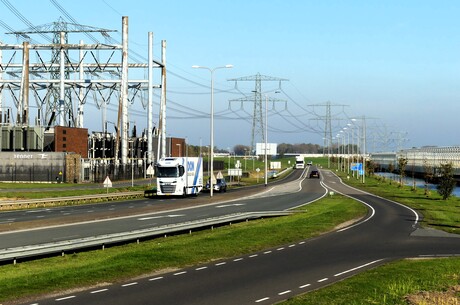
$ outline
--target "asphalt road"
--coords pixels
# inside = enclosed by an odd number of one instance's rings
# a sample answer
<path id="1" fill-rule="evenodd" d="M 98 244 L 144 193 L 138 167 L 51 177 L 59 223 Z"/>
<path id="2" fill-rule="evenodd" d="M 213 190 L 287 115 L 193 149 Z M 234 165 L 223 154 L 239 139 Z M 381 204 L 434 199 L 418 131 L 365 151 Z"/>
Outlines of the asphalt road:
<path id="1" fill-rule="evenodd" d="M 359 223 L 316 238 L 285 245 L 260 252 L 157 275 L 61 296 L 40 300 L 36 304 L 216 304 L 272 304 L 296 295 L 334 283 L 359 272 L 399 258 L 460 255 L 460 239 L 456 236 L 444 235 L 431 231 L 418 229 L 419 215 L 411 209 L 384 199 L 359 191 L 341 184 L 338 178 L 330 171 L 321 171 L 323 182 L 328 188 L 360 200 L 369 207 L 369 215 Z M 304 203 L 315 197 L 310 194 L 323 194 L 318 179 L 307 179 L 302 182 L 302 190 L 292 193 L 295 189 L 292 185 L 283 191 L 278 191 L 279 196 L 271 196 L 266 192 L 266 197 L 233 201 L 236 205 L 226 205 L 218 209 L 217 204 L 181 211 L 173 211 L 175 215 L 184 214 L 206 215 L 224 209 L 230 208 L 234 209 L 267 208 L 280 210 Z M 130 220 L 136 224 L 139 218 Z"/>
<path id="2" fill-rule="evenodd" d="M 135 200 L 113 203 L 63 207 L 7 212 L 0 214 L 0 234 L 1 248 L 9 248 L 42 244 L 102 235 L 125 232 L 216 217 L 231 214 L 252 211 L 280 211 L 292 208 L 318 198 L 325 194 L 325 190 L 317 180 L 312 183 L 303 183 L 302 171 L 298 171 L 280 184 L 272 184 L 264 188 L 253 188 L 222 194 L 217 194 L 212 198 L 203 194 L 197 197 L 181 198 L 162 198 Z M 285 194 L 282 201 L 275 195 Z M 11 227 L 19 230 L 11 231 Z"/>

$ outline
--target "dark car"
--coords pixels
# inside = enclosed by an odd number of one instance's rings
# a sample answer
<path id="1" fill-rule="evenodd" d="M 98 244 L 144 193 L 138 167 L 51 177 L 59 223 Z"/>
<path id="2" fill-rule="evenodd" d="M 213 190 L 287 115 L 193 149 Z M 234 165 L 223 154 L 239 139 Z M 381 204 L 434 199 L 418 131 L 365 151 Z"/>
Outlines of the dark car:
<path id="1" fill-rule="evenodd" d="M 312 178 L 318 178 L 318 179 L 320 178 L 320 174 L 318 170 L 312 170 L 310 173 L 309 177 Z"/>
<path id="2" fill-rule="evenodd" d="M 219 192 L 226 192 L 227 188 L 227 186 L 226 182 L 224 178 L 218 178 L 217 177 L 216 182 L 213 187 L 213 190 Z M 210 188 L 210 181 L 208 180 L 206 184 L 206 189 L 209 190 Z"/>

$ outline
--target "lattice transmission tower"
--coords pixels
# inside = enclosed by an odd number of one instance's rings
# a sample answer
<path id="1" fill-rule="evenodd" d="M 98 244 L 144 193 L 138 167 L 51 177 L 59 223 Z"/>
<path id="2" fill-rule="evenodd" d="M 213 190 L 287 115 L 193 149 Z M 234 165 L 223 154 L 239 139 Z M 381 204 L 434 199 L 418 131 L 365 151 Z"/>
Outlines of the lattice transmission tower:
<path id="1" fill-rule="evenodd" d="M 274 77 L 262 75 L 259 72 L 255 75 L 231 79 L 228 79 L 228 81 L 255 81 L 255 89 L 253 90 L 254 96 L 231 100 L 232 101 L 249 102 L 253 102 L 254 105 L 253 110 L 252 128 L 251 141 L 251 151 L 255 152 L 255 144 L 258 139 L 262 142 L 265 142 L 264 124 L 263 115 L 263 109 L 262 105 L 263 99 L 262 85 L 262 81 L 277 81 L 281 83 L 281 81 L 288 81 L 288 79 Z M 275 99 L 267 97 L 272 103 Z"/>
<path id="2" fill-rule="evenodd" d="M 103 37 L 108 37 L 108 32 L 116 32 L 116 31 L 78 24 L 65 22 L 60 16 L 59 21 L 33 27 L 20 31 L 6 33 L 28 38 L 30 34 L 37 34 L 42 35 L 49 34 L 53 35 L 52 41 L 53 45 L 68 45 L 68 33 L 84 33 L 94 40 L 96 39 L 88 33 L 101 33 Z M 70 88 L 64 88 L 64 90 L 58 86 L 52 86 L 46 104 L 44 116 L 45 120 L 49 126 L 55 124 L 59 118 L 59 124 L 63 126 L 74 127 L 80 127 L 75 118 L 71 92 Z M 68 67 L 72 65 L 69 55 L 69 49 L 52 48 L 51 53 L 51 58 L 49 64 L 41 59 L 43 66 L 48 67 L 48 71 L 51 80 L 58 80 L 62 77 L 67 81 L 70 75 Z"/>

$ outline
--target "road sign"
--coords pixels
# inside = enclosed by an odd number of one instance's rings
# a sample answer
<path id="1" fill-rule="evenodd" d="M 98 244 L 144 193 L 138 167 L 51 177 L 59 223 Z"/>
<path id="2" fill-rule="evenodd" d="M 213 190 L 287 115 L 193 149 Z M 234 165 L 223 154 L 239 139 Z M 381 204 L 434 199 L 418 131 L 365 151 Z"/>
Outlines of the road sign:
<path id="1" fill-rule="evenodd" d="M 112 183 L 109 177 L 110 176 L 107 176 L 103 183 L 103 186 L 109 188 L 107 187 L 112 187 Z"/>
<path id="2" fill-rule="evenodd" d="M 152 165 L 149 165 L 149 166 L 146 171 L 146 174 L 152 176 L 154 175 L 154 169 Z"/>
<path id="3" fill-rule="evenodd" d="M 231 176 L 240 176 L 238 177 L 242 176 L 242 169 L 237 168 L 235 169 L 228 169 L 228 175 Z"/>
<path id="4" fill-rule="evenodd" d="M 362 163 L 352 163 L 351 166 L 351 170 L 354 171 L 361 171 L 363 168 Z"/>
<path id="5" fill-rule="evenodd" d="M 112 187 L 112 183 L 109 177 L 110 176 L 107 176 L 103 183 L 103 186 L 106 187 L 107 191 L 108 194 L 108 192 L 109 187 Z"/>

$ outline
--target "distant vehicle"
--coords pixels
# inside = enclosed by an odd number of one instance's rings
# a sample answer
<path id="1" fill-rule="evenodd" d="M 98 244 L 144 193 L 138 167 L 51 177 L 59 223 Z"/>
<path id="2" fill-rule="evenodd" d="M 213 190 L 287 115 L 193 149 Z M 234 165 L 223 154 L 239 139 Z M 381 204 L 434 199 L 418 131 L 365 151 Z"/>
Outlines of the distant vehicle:
<path id="1" fill-rule="evenodd" d="M 181 196 L 192 195 L 196 195 L 203 189 L 203 173 L 202 158 L 194 157 L 182 157 L 174 158 L 170 157 L 160 159 L 156 165 L 157 181 L 157 195 L 177 195 Z"/>
<path id="2" fill-rule="evenodd" d="M 320 174 L 318 170 L 312 170 L 310 173 L 309 177 L 312 178 L 318 178 L 318 179 L 320 178 Z"/>
<path id="3" fill-rule="evenodd" d="M 301 156 L 296 156 L 295 167 L 297 169 L 303 169 L 305 166 L 305 162 L 303 157 Z"/>
<path id="4" fill-rule="evenodd" d="M 227 184 L 224 178 L 218 178 L 217 177 L 216 182 L 213 187 L 213 190 L 219 192 L 226 192 L 227 190 Z M 207 182 L 205 187 L 208 191 L 210 188 L 210 182 L 209 178 Z"/>
<path id="5" fill-rule="evenodd" d="M 309 166 L 312 166 L 314 164 L 312 163 L 314 162 L 311 161 L 307 162 L 308 167 Z"/>

